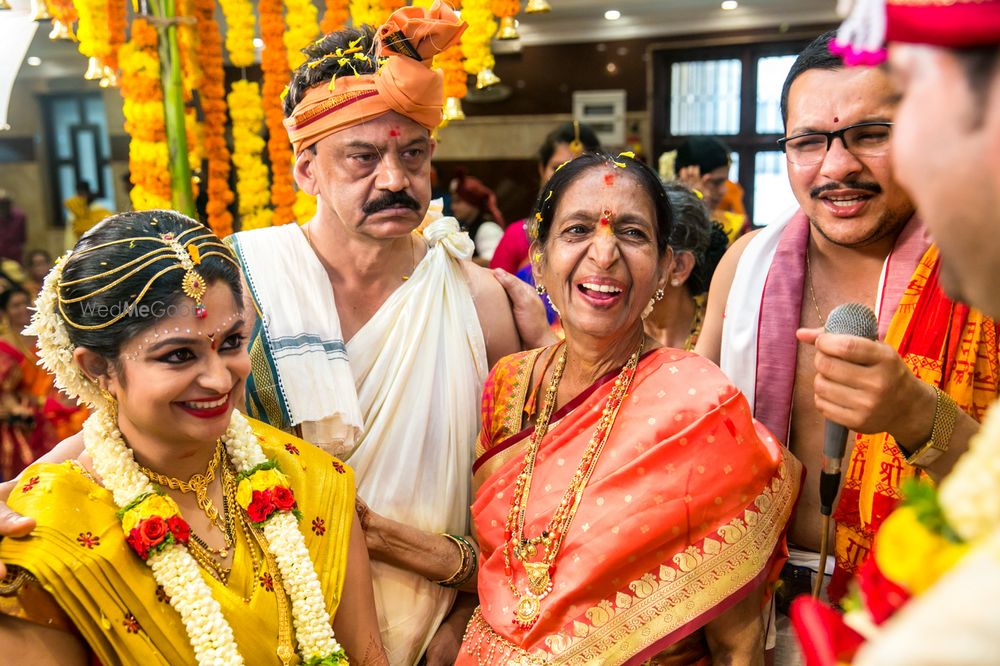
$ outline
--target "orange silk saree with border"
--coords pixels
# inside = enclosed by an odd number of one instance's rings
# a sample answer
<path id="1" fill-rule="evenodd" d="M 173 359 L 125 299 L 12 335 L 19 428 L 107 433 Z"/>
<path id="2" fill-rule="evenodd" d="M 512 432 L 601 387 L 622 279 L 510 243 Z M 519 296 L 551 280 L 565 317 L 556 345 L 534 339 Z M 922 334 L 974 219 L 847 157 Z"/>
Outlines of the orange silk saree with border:
<path id="1" fill-rule="evenodd" d="M 784 533 L 798 495 L 802 466 L 752 417 L 745 398 L 709 360 L 675 349 L 656 349 L 643 357 L 552 569 L 553 590 L 542 600 L 539 620 L 527 630 L 514 623 L 515 596 L 504 567 L 505 523 L 533 429 L 520 426 L 538 388 L 531 386 L 534 363 L 553 354 L 551 348 L 512 355 L 498 362 L 486 383 L 473 483 L 476 497 L 471 511 L 481 550 L 479 588 L 480 604 L 469 625 L 457 664 L 634 664 L 655 658 L 656 663 L 708 663 L 701 629 L 758 587 L 775 579 L 786 556 Z M 586 448 L 618 373 L 608 373 L 551 416 L 551 425 L 539 447 L 525 517 L 525 535 L 535 535 L 545 529 Z M 514 586 L 522 591 L 527 585 L 523 567 L 514 561 Z"/>

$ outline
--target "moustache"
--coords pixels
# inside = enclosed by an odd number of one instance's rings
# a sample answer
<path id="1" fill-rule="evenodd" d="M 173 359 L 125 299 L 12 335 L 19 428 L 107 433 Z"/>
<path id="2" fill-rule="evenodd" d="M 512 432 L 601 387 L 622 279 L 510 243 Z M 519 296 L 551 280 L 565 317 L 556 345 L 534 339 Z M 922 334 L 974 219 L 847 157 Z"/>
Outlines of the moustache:
<path id="1" fill-rule="evenodd" d="M 419 204 L 413 197 L 402 191 L 390 192 L 374 200 L 365 203 L 362 207 L 362 212 L 368 215 L 372 215 L 386 209 L 399 207 L 408 208 L 417 212 L 420 208 Z"/>
<path id="2" fill-rule="evenodd" d="M 815 199 L 820 195 L 826 192 L 835 190 L 844 189 L 864 190 L 876 194 L 882 193 L 882 188 L 878 183 L 872 182 L 860 182 L 840 183 L 829 183 L 810 189 L 810 197 Z"/>

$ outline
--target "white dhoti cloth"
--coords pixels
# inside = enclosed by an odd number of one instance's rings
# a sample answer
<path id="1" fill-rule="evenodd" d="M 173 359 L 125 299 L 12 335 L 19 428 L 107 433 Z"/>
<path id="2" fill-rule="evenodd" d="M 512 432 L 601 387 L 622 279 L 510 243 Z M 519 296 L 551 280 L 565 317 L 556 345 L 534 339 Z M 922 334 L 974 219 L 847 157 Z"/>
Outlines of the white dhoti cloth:
<path id="1" fill-rule="evenodd" d="M 281 297 L 281 310 L 299 310 L 306 331 L 285 331 L 286 338 L 315 333 L 311 347 L 292 357 L 297 372 L 283 373 L 281 356 L 273 359 L 288 414 L 309 413 L 314 419 L 299 422 L 307 439 L 311 429 L 325 433 L 331 452 L 346 459 L 354 469 L 359 495 L 374 511 L 417 528 L 433 532 L 467 534 L 472 461 L 479 428 L 480 396 L 489 369 L 483 335 L 461 260 L 472 256 L 473 243 L 452 218 L 441 218 L 422 230 L 430 249 L 409 278 L 345 346 L 355 391 L 319 395 L 297 392 L 291 402 L 311 402 L 309 409 L 287 404 L 301 366 L 310 365 L 309 376 L 316 376 L 317 368 L 338 363 L 332 338 L 340 334 L 332 286 L 303 234 L 297 228 L 265 241 L 269 262 L 248 263 L 245 248 L 257 232 L 241 235 L 235 245 L 246 270 L 254 277 L 250 287 L 265 320 L 273 319 L 270 300 Z M 456 594 L 417 575 L 379 562 L 372 562 L 375 595 L 383 641 L 392 664 L 415 664 L 452 604 Z M 330 425 L 351 414 L 358 408 L 363 422 L 357 436 L 329 436 Z M 286 252 L 298 263 L 298 271 L 272 275 L 269 265 Z M 281 280 L 270 299 L 262 297 L 262 284 Z M 318 280 L 322 272 L 322 285 L 302 289 L 301 279 Z"/>

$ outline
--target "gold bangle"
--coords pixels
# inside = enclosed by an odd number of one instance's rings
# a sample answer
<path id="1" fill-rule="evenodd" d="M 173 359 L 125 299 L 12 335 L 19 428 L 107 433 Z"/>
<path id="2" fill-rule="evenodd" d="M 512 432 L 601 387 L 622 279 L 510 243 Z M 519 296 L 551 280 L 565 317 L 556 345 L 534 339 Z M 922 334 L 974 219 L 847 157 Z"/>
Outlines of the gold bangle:
<path id="1" fill-rule="evenodd" d="M 477 558 L 475 551 L 469 542 L 464 537 L 443 533 L 440 535 L 447 538 L 457 546 L 461 555 L 461 562 L 458 568 L 452 575 L 445 579 L 431 581 L 445 587 L 458 588 L 467 582 L 475 573 L 478 567 Z"/>
<path id="2" fill-rule="evenodd" d="M 904 450 L 905 461 L 910 465 L 921 468 L 926 468 L 947 451 L 957 422 L 959 409 L 953 398 L 945 392 L 935 386 L 936 398 L 931 435 L 929 439 L 908 456 Z"/>

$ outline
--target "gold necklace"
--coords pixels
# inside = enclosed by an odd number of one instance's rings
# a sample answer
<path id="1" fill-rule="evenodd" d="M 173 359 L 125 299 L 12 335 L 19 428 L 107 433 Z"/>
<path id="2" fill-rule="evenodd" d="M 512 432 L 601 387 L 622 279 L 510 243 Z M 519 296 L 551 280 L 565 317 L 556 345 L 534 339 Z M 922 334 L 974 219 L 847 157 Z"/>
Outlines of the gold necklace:
<path id="1" fill-rule="evenodd" d="M 225 532 L 225 527 L 221 520 L 218 512 L 208 495 L 208 487 L 215 478 L 215 473 L 221 459 L 223 446 L 221 440 L 217 442 L 215 452 L 204 474 L 195 474 L 186 482 L 176 478 L 160 474 L 138 464 L 139 469 L 148 479 L 157 484 L 185 494 L 193 492 L 198 506 L 221 532 Z"/>
<path id="2" fill-rule="evenodd" d="M 223 532 L 224 546 L 217 549 L 211 547 L 192 530 L 190 534 L 189 549 L 199 564 L 224 585 L 228 585 L 228 579 L 231 572 L 231 567 L 226 567 L 223 561 L 234 550 L 235 540 L 235 531 L 239 514 L 233 507 L 238 507 L 235 498 L 235 482 L 224 450 L 220 476 L 223 490 L 223 515 L 225 528 Z"/>
<path id="3" fill-rule="evenodd" d="M 700 303 L 696 299 L 695 309 L 695 313 L 689 334 L 684 343 L 683 351 L 693 351 L 699 337 L 703 325 L 705 308 L 704 302 Z"/>
<path id="4" fill-rule="evenodd" d="M 819 321 L 825 328 L 825 317 L 822 316 L 815 293 L 813 282 L 812 271 L 810 261 L 810 253 L 808 245 L 807 246 L 805 254 L 806 274 L 807 283 L 813 305 Z"/>
<path id="5" fill-rule="evenodd" d="M 531 628 L 541 612 L 541 602 L 552 589 L 552 578 L 556 558 L 581 502 L 584 491 L 596 467 L 597 462 L 609 436 L 613 424 L 630 386 L 643 348 L 644 338 L 616 379 L 597 425 L 578 466 L 551 519 L 538 537 L 528 538 L 524 536 L 525 513 L 537 454 L 542 440 L 546 434 L 566 362 L 566 349 L 562 351 L 555 368 L 525 458 L 524 465 L 515 482 L 514 496 L 505 527 L 504 562 L 509 585 L 517 601 L 514 611 L 514 623 L 524 628 Z M 519 590 L 515 583 L 511 559 L 521 562 L 528 580 L 527 588 Z M 541 561 L 529 561 L 537 555 L 539 546 L 545 547 Z"/>

